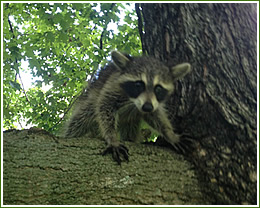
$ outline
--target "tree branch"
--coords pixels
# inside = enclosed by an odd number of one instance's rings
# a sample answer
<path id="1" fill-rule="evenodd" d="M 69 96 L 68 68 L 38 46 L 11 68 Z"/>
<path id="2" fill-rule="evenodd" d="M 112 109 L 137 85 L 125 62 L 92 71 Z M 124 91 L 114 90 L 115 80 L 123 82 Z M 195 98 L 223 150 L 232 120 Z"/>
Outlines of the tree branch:
<path id="1" fill-rule="evenodd" d="M 104 28 L 101 34 L 100 39 L 100 47 L 99 47 L 101 51 L 103 48 L 103 39 L 104 33 L 107 29 L 107 27 L 108 23 L 106 23 Z M 104 17 L 108 16 L 109 11 L 113 9 L 113 7 L 117 4 L 113 3 L 112 2 L 110 9 L 106 12 L 108 13 L 105 13 Z"/>
<path id="2" fill-rule="evenodd" d="M 94 138 L 81 138 L 73 139 L 57 138 L 45 131 L 32 128 L 28 130 L 4 132 L 4 151 L 3 156 L 4 160 L 3 185 L 3 203 L 6 205 L 40 205 L 91 204 L 102 205 L 109 204 L 120 205 L 129 204 L 136 205 L 163 204 L 167 205 L 200 204 L 210 204 L 209 200 L 202 193 L 192 166 L 180 155 L 178 155 L 169 149 L 151 145 L 147 145 L 128 142 L 125 143 L 129 148 L 131 155 L 130 161 L 119 166 L 113 161 L 111 155 L 103 156 L 100 154 L 105 146 L 104 141 Z"/>
<path id="3" fill-rule="evenodd" d="M 23 94 L 24 92 L 27 101 L 31 104 L 29 99 L 26 93 L 22 80 L 20 75 L 19 68 L 16 68 L 19 70 L 16 72 L 16 76 L 17 74 L 18 75 L 22 85 Z M 10 22 L 9 16 L 11 15 L 8 15 L 8 21 L 11 32 L 13 34 L 13 38 L 15 38 L 14 32 L 11 21 Z M 17 58 L 15 56 L 15 61 L 17 65 L 18 63 Z M 15 75 L 15 80 L 16 78 L 16 77 Z"/>

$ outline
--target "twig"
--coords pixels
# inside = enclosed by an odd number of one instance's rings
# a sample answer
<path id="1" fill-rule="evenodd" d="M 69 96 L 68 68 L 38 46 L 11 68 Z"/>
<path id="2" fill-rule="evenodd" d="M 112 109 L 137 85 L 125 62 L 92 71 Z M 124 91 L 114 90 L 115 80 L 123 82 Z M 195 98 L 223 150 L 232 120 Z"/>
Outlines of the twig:
<path id="1" fill-rule="evenodd" d="M 17 72 L 16 73 L 17 76 L 18 75 L 22 85 L 23 94 L 24 92 L 27 101 L 31 104 L 29 99 L 28 98 L 28 97 L 25 90 L 22 80 L 20 74 L 19 69 L 19 67 Z M 10 22 L 9 16 L 8 14 L 8 21 L 10 29 L 13 35 L 13 38 L 15 38 L 14 32 L 11 21 Z M 15 61 L 18 66 L 18 62 L 16 57 L 15 56 Z M 15 80 L 16 82 L 16 77 L 15 75 Z"/>
<path id="2" fill-rule="evenodd" d="M 21 82 L 23 92 L 25 95 L 26 99 L 30 104 L 31 105 L 30 101 L 27 95 L 23 84 L 22 79 L 19 72 L 18 71 L 18 75 Z"/>
<path id="3" fill-rule="evenodd" d="M 102 51 L 103 45 L 103 39 L 104 33 L 107 29 L 108 22 L 105 26 L 105 27 L 102 32 L 100 38 L 100 47 L 99 47 Z M 112 10 L 115 5 L 115 3 L 112 3 L 111 6 L 108 11 L 104 16 L 108 16 L 109 10 Z"/>
<path id="4" fill-rule="evenodd" d="M 9 14 L 8 17 L 8 21 L 10 29 L 13 35 L 13 38 L 15 38 L 14 32 L 13 29 L 11 22 L 9 18 Z"/>

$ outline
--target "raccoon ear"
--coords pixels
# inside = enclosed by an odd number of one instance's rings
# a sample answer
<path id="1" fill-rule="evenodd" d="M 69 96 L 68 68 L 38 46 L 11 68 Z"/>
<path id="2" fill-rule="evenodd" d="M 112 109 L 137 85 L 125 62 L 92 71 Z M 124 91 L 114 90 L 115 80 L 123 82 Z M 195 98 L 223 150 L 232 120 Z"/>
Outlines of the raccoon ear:
<path id="1" fill-rule="evenodd" d="M 174 82 L 175 81 L 182 78 L 191 71 L 191 67 L 189 63 L 181 63 L 183 64 L 179 64 L 173 67 L 171 67 L 172 74 L 174 78 Z"/>
<path id="2" fill-rule="evenodd" d="M 112 51 L 111 55 L 112 57 L 112 59 L 116 65 L 120 68 L 125 68 L 127 64 L 130 60 L 123 54 L 117 51 Z"/>

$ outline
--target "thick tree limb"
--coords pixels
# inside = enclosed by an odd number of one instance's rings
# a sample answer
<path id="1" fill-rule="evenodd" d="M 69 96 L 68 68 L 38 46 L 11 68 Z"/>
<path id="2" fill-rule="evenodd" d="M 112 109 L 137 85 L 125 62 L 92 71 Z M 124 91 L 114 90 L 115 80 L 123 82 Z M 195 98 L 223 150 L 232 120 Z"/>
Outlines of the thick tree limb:
<path id="1" fill-rule="evenodd" d="M 130 163 L 122 163 L 121 167 L 112 160 L 111 155 L 101 156 L 105 144 L 102 140 L 86 138 L 70 139 L 59 139 L 49 134 L 42 130 L 32 129 L 20 131 L 11 131 L 4 133 L 3 180 L 3 204 L 8 205 L 96 205 L 112 204 L 117 205 L 136 204 L 140 205 L 145 204 L 168 204 L 172 205 L 189 204 L 210 204 L 209 200 L 205 198 L 201 192 L 199 187 L 191 165 L 181 156 L 168 149 L 156 146 L 130 143 L 126 143 L 130 151 Z"/>

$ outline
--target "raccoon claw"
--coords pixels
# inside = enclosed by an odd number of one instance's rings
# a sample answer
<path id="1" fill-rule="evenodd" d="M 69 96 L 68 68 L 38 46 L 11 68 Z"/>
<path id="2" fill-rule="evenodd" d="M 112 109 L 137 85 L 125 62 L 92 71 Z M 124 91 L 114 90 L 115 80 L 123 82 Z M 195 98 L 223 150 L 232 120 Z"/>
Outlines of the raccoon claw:
<path id="1" fill-rule="evenodd" d="M 123 157 L 126 161 L 129 161 L 128 156 L 129 158 L 128 153 L 128 148 L 122 144 L 117 145 L 119 146 L 114 146 L 110 145 L 106 148 L 102 154 L 102 155 L 106 155 L 108 153 L 112 153 L 112 156 L 114 160 L 119 164 L 117 165 L 121 165 L 122 160 L 121 159 L 122 155 Z"/>
<path id="2" fill-rule="evenodd" d="M 193 148 L 194 144 L 194 140 L 193 139 L 192 140 L 190 136 L 186 135 L 181 135 L 180 142 L 177 143 L 173 145 L 173 148 L 178 152 L 184 154 L 191 151 Z"/>

